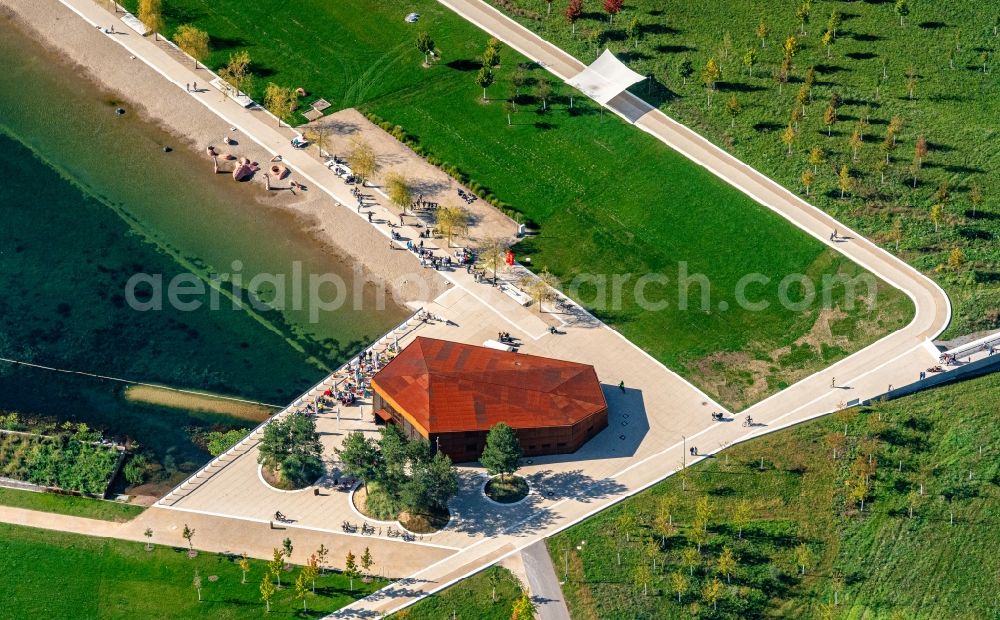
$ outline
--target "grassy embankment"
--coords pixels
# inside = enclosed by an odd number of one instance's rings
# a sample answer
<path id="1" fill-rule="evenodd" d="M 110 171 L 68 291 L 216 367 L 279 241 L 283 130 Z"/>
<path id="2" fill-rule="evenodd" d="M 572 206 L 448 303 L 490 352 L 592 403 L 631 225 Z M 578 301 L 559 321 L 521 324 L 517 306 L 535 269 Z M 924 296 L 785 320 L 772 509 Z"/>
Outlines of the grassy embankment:
<path id="1" fill-rule="evenodd" d="M 994 375 L 879 405 L 873 409 L 850 410 L 738 445 L 688 469 L 686 479 L 678 475 L 550 539 L 550 552 L 561 571 L 568 548 L 570 576 L 564 590 L 574 619 L 687 618 L 692 614 L 708 618 L 788 617 L 801 618 L 992 618 L 1000 606 L 1000 560 L 995 552 L 1000 520 L 1000 429 L 995 420 L 1000 401 L 1000 376 Z M 718 561 L 728 547 L 736 560 L 729 583 Z M 704 588 L 717 578 L 722 586 L 714 613 Z M 707 527 L 698 525 L 698 502 L 707 502 Z M 673 580 L 675 573 L 686 577 L 679 605 Z M 867 492 L 858 482 L 868 475 Z"/>

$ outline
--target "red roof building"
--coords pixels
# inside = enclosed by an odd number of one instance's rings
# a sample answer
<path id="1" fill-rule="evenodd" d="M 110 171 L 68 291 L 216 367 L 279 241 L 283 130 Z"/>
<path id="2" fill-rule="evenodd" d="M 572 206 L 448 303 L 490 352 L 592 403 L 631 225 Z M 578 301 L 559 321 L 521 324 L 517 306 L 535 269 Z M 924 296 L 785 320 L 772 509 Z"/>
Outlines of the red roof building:
<path id="1" fill-rule="evenodd" d="M 478 460 L 484 446 L 487 431 L 498 422 L 505 422 L 516 430 L 525 456 L 573 452 L 607 426 L 607 404 L 594 369 L 589 365 L 422 337 L 418 337 L 372 378 L 374 413 L 385 421 L 399 424 L 410 438 L 421 436 L 457 462 Z"/>

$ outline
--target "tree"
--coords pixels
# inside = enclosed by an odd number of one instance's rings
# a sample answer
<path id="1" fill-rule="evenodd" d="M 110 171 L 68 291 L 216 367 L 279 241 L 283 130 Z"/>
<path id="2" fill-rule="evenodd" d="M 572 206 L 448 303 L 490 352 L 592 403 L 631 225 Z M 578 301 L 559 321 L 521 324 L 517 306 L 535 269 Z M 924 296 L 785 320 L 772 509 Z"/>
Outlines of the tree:
<path id="1" fill-rule="evenodd" d="M 754 48 L 748 48 L 745 53 L 743 57 L 743 62 L 744 66 L 748 68 L 749 73 L 749 77 L 753 77 L 753 67 L 756 63 L 758 54 L 757 50 Z"/>
<path id="2" fill-rule="evenodd" d="M 890 231 L 890 235 L 889 240 L 894 242 L 897 253 L 899 249 L 899 244 L 903 236 L 902 225 L 901 218 L 897 217 L 893 221 L 893 225 Z"/>
<path id="3" fill-rule="evenodd" d="M 701 555 L 695 547 L 686 547 L 682 553 L 681 558 L 681 564 L 689 569 L 689 575 L 693 576 L 694 569 L 699 566 L 701 559 Z"/>
<path id="4" fill-rule="evenodd" d="M 892 136 L 893 145 L 895 145 L 897 136 L 900 134 L 903 128 L 903 122 L 901 118 L 897 116 L 893 116 L 890 120 L 887 129 L 887 134 Z"/>
<path id="5" fill-rule="evenodd" d="M 241 50 L 230 54 L 226 66 L 221 69 L 219 73 L 225 80 L 236 89 L 237 97 L 247 90 L 247 85 L 251 79 L 251 75 L 249 68 L 251 61 L 249 53 L 245 50 Z"/>
<path id="6" fill-rule="evenodd" d="M 936 203 L 931 207 L 930 214 L 930 218 L 934 226 L 935 233 L 938 233 L 939 227 L 943 213 L 943 205 L 940 203 Z"/>
<path id="7" fill-rule="evenodd" d="M 849 141 L 849 144 L 852 150 L 852 160 L 857 162 L 859 150 L 863 144 L 863 142 L 859 128 L 855 128 Z"/>
<path id="8" fill-rule="evenodd" d="M 297 577 L 295 584 L 296 597 L 302 600 L 303 607 L 303 611 L 308 611 L 306 598 L 310 592 L 305 571 L 303 570 Z"/>
<path id="9" fill-rule="evenodd" d="M 718 572 L 726 577 L 727 583 L 731 583 L 731 574 L 736 571 L 737 562 L 731 549 L 728 546 L 724 547 L 717 561 L 717 568 Z"/>
<path id="10" fill-rule="evenodd" d="M 244 552 L 241 556 L 238 564 L 240 568 L 242 573 L 241 584 L 246 584 L 246 579 L 247 573 L 249 572 L 250 566 L 248 558 L 246 553 Z"/>
<path id="11" fill-rule="evenodd" d="M 152 540 L 153 534 L 153 530 L 147 527 L 144 532 L 144 537 L 146 537 L 147 541 L 144 546 L 146 551 L 150 551 L 153 549 Z"/>
<path id="12" fill-rule="evenodd" d="M 811 187 L 814 181 L 815 175 L 810 169 L 806 169 L 801 176 L 801 181 L 805 189 L 806 196 L 809 196 Z"/>
<path id="13" fill-rule="evenodd" d="M 371 582 L 371 568 L 373 567 L 374 563 L 369 547 L 366 546 L 363 554 L 360 560 L 360 565 L 364 574 L 363 579 L 367 582 Z"/>
<path id="14" fill-rule="evenodd" d="M 682 80 L 682 84 L 686 86 L 686 82 L 694 73 L 694 69 L 692 61 L 686 57 L 681 60 L 678 66 L 678 74 Z"/>
<path id="15" fill-rule="evenodd" d="M 603 0 L 602 7 L 605 12 L 609 15 L 609 23 L 613 23 L 613 17 L 619 13 L 623 6 L 623 0 Z"/>
<path id="16" fill-rule="evenodd" d="M 809 163 L 813 168 L 814 174 L 818 173 L 818 166 L 825 162 L 825 153 L 821 146 L 815 146 L 810 150 Z"/>
<path id="17" fill-rule="evenodd" d="M 325 468 L 322 459 L 323 447 L 319 439 L 314 418 L 298 413 L 294 413 L 279 420 L 275 420 L 266 426 L 259 447 L 258 462 L 276 475 L 279 480 L 293 486 L 302 487 L 312 483 L 323 474 Z"/>
<path id="18" fill-rule="evenodd" d="M 488 568 L 488 576 L 492 591 L 492 602 L 497 603 L 497 592 L 496 594 L 497 587 L 501 585 L 503 580 L 503 574 L 499 566 L 495 565 Z"/>
<path id="19" fill-rule="evenodd" d="M 789 35 L 783 43 L 783 52 L 785 61 L 789 61 L 796 55 L 799 46 L 797 37 L 793 35 Z"/>
<path id="20" fill-rule="evenodd" d="M 268 563 L 268 570 L 271 577 L 276 579 L 278 587 L 281 588 L 281 581 L 280 577 L 285 564 L 284 559 L 284 554 L 282 550 L 278 548 L 273 548 L 272 558 Z"/>
<path id="21" fill-rule="evenodd" d="M 716 83 L 721 77 L 721 71 L 715 58 L 709 58 L 701 74 L 702 80 L 706 87 L 708 95 L 708 106 L 711 107 L 711 94 L 715 87 Z"/>
<path id="22" fill-rule="evenodd" d="M 722 596 L 723 590 L 723 585 L 717 578 L 713 578 L 712 580 L 705 583 L 702 589 L 702 595 L 705 600 L 712 605 L 713 610 L 717 610 L 717 601 Z"/>
<path id="23" fill-rule="evenodd" d="M 847 165 L 842 165 L 838 175 L 838 186 L 840 190 L 842 200 L 845 196 L 845 193 L 851 190 L 853 186 L 853 178 L 851 177 L 849 169 Z"/>
<path id="24" fill-rule="evenodd" d="M 325 125 L 314 125 L 314 126 L 306 128 L 304 132 L 304 137 L 308 140 L 316 144 L 319 153 L 322 158 L 327 153 L 326 148 L 330 132 L 330 128 Z"/>
<path id="25" fill-rule="evenodd" d="M 813 554 L 809 546 L 805 543 L 801 543 L 793 549 L 796 564 L 800 569 L 800 574 L 804 575 L 811 564 L 813 560 Z"/>
<path id="26" fill-rule="evenodd" d="M 570 0 L 564 13 L 567 20 L 571 25 L 571 34 L 575 35 L 575 25 L 578 19 L 581 17 L 583 9 L 583 0 Z"/>
<path id="27" fill-rule="evenodd" d="M 832 136 L 832 126 L 836 121 L 837 117 L 837 113 L 835 108 L 831 105 L 826 108 L 824 112 L 823 121 L 827 128 L 828 132 L 828 137 Z"/>
<path id="28" fill-rule="evenodd" d="M 350 590 L 353 592 L 353 579 L 359 577 L 359 571 L 355 555 L 349 550 L 345 559 L 345 568 L 343 572 L 344 576 L 349 579 Z"/>
<path id="29" fill-rule="evenodd" d="M 837 32 L 842 22 L 842 16 L 839 10 L 835 8 L 831 9 L 831 14 L 828 21 L 828 30 L 832 33 L 834 38 L 836 38 Z"/>
<path id="30" fill-rule="evenodd" d="M 261 598 L 265 603 L 267 612 L 270 613 L 270 601 L 273 597 L 276 591 L 274 584 L 272 583 L 269 575 L 265 574 L 260 584 L 260 590 Z"/>
<path id="31" fill-rule="evenodd" d="M 975 219 L 977 209 L 981 203 L 982 199 L 982 193 L 980 187 L 977 183 L 973 183 L 970 188 L 969 195 L 969 200 L 972 207 L 972 215 Z"/>
<path id="32" fill-rule="evenodd" d="M 763 15 L 760 19 L 755 32 L 756 36 L 761 40 L 761 47 L 764 48 L 765 44 L 765 40 L 769 31 L 764 18 Z"/>
<path id="33" fill-rule="evenodd" d="M 325 570 L 327 558 L 330 550 L 326 548 L 324 544 L 321 544 L 317 550 L 316 553 L 317 564 L 321 574 L 323 574 Z"/>
<path id="34" fill-rule="evenodd" d="M 483 101 L 487 101 L 487 88 L 493 84 L 495 80 L 495 77 L 492 71 L 489 67 L 484 65 L 479 71 L 476 76 L 476 84 L 483 89 L 483 95 L 482 97 Z"/>
<path id="35" fill-rule="evenodd" d="M 482 57 L 482 65 L 492 70 L 501 64 L 501 59 L 500 52 L 502 47 L 499 41 L 494 38 L 490 38 L 484 51 Z"/>
<path id="36" fill-rule="evenodd" d="M 688 577 L 683 575 L 679 570 L 672 573 L 670 578 L 672 591 L 677 595 L 677 602 L 681 604 L 681 597 L 687 590 L 689 586 Z"/>
<path id="37" fill-rule="evenodd" d="M 507 475 L 514 474 L 517 470 L 523 453 L 515 431 L 503 421 L 493 426 L 488 432 L 484 449 L 479 461 L 491 475 L 500 475 L 502 480 Z"/>
<path id="38" fill-rule="evenodd" d="M 460 236 L 466 234 L 469 228 L 469 214 L 466 210 L 459 206 L 440 206 L 435 213 L 435 219 L 437 227 L 447 240 L 448 247 L 451 247 L 452 239 L 456 236 Z"/>
<path id="39" fill-rule="evenodd" d="M 558 278 L 549 272 L 546 267 L 538 274 L 531 276 L 526 276 L 520 280 L 519 284 L 531 297 L 536 302 L 540 314 L 543 310 L 543 302 L 550 301 L 556 297 L 554 290 L 558 287 L 559 283 Z"/>
<path id="40" fill-rule="evenodd" d="M 450 458 L 443 452 L 438 451 L 431 458 L 421 458 L 410 464 L 412 473 L 404 485 L 401 494 L 401 502 L 410 513 L 424 514 L 434 511 L 443 512 L 447 511 L 447 503 L 457 492 L 457 476 Z"/>
<path id="41" fill-rule="evenodd" d="M 497 282 L 498 273 L 505 268 L 506 264 L 505 259 L 510 247 L 506 240 L 496 237 L 491 237 L 484 240 L 478 245 L 477 260 L 477 265 L 489 271 L 493 274 L 493 285 L 495 286 Z"/>
<path id="42" fill-rule="evenodd" d="M 648 585 L 652 580 L 653 576 L 649 566 L 645 562 L 641 562 L 635 566 L 633 576 L 636 584 L 642 587 L 644 596 L 648 594 Z"/>
<path id="43" fill-rule="evenodd" d="M 811 4 L 809 0 L 807 0 L 800 4 L 796 11 L 796 16 L 800 21 L 800 32 L 803 36 L 806 34 L 805 29 L 805 25 L 808 23 L 811 9 Z"/>
<path id="44" fill-rule="evenodd" d="M 413 202 L 412 193 L 410 187 L 411 183 L 409 179 L 403 175 L 397 172 L 393 172 L 386 176 L 385 185 L 387 194 L 392 202 L 404 213 Z"/>
<path id="45" fill-rule="evenodd" d="M 635 48 L 637 46 L 641 32 L 639 21 L 637 16 L 632 16 L 626 24 L 625 29 L 626 39 L 630 47 Z"/>
<path id="46" fill-rule="evenodd" d="M 912 100 L 914 95 L 914 91 L 917 84 L 918 78 L 916 70 L 913 66 L 909 66 L 907 70 L 906 77 L 907 77 L 906 84 L 909 99 Z"/>
<path id="47" fill-rule="evenodd" d="M 511 620 L 533 620 L 536 618 L 537 610 L 536 604 L 526 592 L 513 604 Z"/>
<path id="48" fill-rule="evenodd" d="M 164 28 L 164 21 L 162 15 L 161 0 L 140 0 L 137 11 L 137 18 L 154 34 L 154 41 L 158 39 L 158 32 Z"/>
<path id="49" fill-rule="evenodd" d="M 423 65 L 426 67 L 430 66 L 430 56 L 435 52 L 435 43 L 431 36 L 426 31 L 419 33 L 416 40 L 416 47 L 424 56 L 424 61 Z"/>
<path id="50" fill-rule="evenodd" d="M 298 106 L 298 96 L 293 89 L 286 87 L 282 87 L 274 83 L 269 83 L 265 89 L 264 100 L 265 108 L 275 116 L 278 120 L 278 126 L 280 127 L 282 120 L 286 120 Z"/>
<path id="51" fill-rule="evenodd" d="M 827 58 L 831 58 L 831 54 L 832 44 L 834 40 L 832 31 L 828 30 L 822 35 L 821 42 L 826 50 L 826 54 Z"/>
<path id="52" fill-rule="evenodd" d="M 356 136 L 352 142 L 346 158 L 348 164 L 351 169 L 353 174 L 360 178 L 363 186 L 377 171 L 379 166 L 376 154 L 374 149 L 368 141 Z"/>
<path id="53" fill-rule="evenodd" d="M 545 78 L 543 77 L 538 80 L 536 87 L 536 93 L 543 103 L 543 110 L 547 110 L 547 99 L 551 96 L 552 90 L 551 83 Z"/>
<path id="54" fill-rule="evenodd" d="M 291 540 L 288 536 L 282 540 L 282 549 L 285 556 L 289 558 L 291 557 L 293 550 L 293 545 Z"/>
<path id="55" fill-rule="evenodd" d="M 733 523 L 738 527 L 738 538 L 742 538 L 743 529 L 748 525 L 751 517 L 752 506 L 749 500 L 743 499 L 736 504 L 732 518 Z"/>
<path id="56" fill-rule="evenodd" d="M 208 55 L 210 50 L 209 45 L 209 35 L 205 32 L 189 24 L 185 24 L 178 27 L 174 35 L 174 40 L 178 47 L 194 59 L 195 69 L 199 68 L 199 62 L 204 60 Z"/>
<path id="57" fill-rule="evenodd" d="M 899 16 L 900 20 L 900 26 L 902 27 L 904 24 L 905 17 L 909 15 L 910 11 L 909 6 L 907 0 L 896 0 L 895 7 L 895 13 Z"/>
<path id="58" fill-rule="evenodd" d="M 794 142 L 796 137 L 796 133 L 793 125 L 790 122 L 782 134 L 782 142 L 786 145 L 787 149 L 787 155 L 791 155 Z"/>
<path id="59" fill-rule="evenodd" d="M 202 600 L 202 580 L 198 569 L 195 569 L 194 575 L 192 583 L 193 588 L 196 590 L 199 602 L 203 601 Z"/>
<path id="60" fill-rule="evenodd" d="M 780 66 L 774 70 L 772 77 L 773 81 L 778 85 L 779 95 L 782 91 L 783 85 L 787 83 L 790 77 L 790 73 L 791 63 L 790 59 L 786 58 L 782 62 Z"/>
<path id="61" fill-rule="evenodd" d="M 736 118 L 742 112 L 742 108 L 734 92 L 729 98 L 726 105 L 726 110 L 731 119 L 731 127 L 735 127 Z"/>
<path id="62" fill-rule="evenodd" d="M 368 438 L 360 431 L 355 431 L 346 436 L 340 448 L 335 450 L 336 454 L 342 465 L 344 472 L 362 480 L 367 494 L 368 489 L 367 485 L 369 481 L 374 480 L 384 468 L 382 456 L 372 440 Z"/>
<path id="63" fill-rule="evenodd" d="M 618 535 L 620 536 L 624 535 L 627 542 L 630 542 L 630 535 L 637 525 L 637 521 L 635 513 L 630 509 L 626 507 L 619 514 L 615 522 L 615 529 Z"/>
<path id="64" fill-rule="evenodd" d="M 191 528 L 185 523 L 182 532 L 182 537 L 188 542 L 190 550 L 193 550 L 193 538 L 195 534 L 195 529 Z"/>

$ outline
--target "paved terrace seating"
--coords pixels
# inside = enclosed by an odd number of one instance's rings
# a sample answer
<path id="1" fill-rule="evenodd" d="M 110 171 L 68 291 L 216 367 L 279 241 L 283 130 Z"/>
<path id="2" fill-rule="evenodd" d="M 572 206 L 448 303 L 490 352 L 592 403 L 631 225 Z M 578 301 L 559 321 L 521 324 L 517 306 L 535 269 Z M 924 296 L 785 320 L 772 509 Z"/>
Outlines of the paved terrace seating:
<path id="1" fill-rule="evenodd" d="M 399 350 L 398 340 L 434 318 L 421 309 L 385 334 L 361 353 L 347 362 L 295 400 L 292 404 L 262 423 L 226 452 L 212 460 L 158 501 L 159 506 L 172 506 L 191 493 L 214 475 L 252 450 L 259 443 L 268 424 L 293 413 L 316 413 L 330 404 L 330 398 L 335 394 L 356 394 L 359 386 L 366 390 L 371 375 Z M 341 383 L 349 379 L 356 382 L 350 387 L 341 388 Z"/>

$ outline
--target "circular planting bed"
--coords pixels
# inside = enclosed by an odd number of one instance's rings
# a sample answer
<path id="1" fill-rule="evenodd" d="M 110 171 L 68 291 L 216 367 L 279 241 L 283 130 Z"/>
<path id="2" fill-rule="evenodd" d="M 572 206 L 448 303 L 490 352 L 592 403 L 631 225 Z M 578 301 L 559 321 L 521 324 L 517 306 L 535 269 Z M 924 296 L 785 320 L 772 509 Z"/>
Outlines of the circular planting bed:
<path id="1" fill-rule="evenodd" d="M 281 478 L 268 468 L 260 466 L 260 475 L 266 484 L 276 489 L 284 491 L 292 491 L 301 490 L 311 486 L 309 483 L 298 485 L 291 481 L 285 480 Z"/>
<path id="2" fill-rule="evenodd" d="M 395 521 L 406 530 L 415 534 L 430 534 L 444 528 L 450 520 L 450 513 L 446 510 L 440 513 L 419 514 L 402 511 L 397 514 L 378 494 L 378 487 L 370 482 L 369 489 L 377 499 L 375 500 L 379 510 L 371 510 L 368 506 L 368 493 L 363 486 L 358 486 L 352 495 L 353 506 L 358 513 L 374 521 Z"/>
<path id="3" fill-rule="evenodd" d="M 512 504 L 523 500 L 527 495 L 529 491 L 529 486 L 526 480 L 519 476 L 512 476 L 508 477 L 495 477 L 490 479 L 485 485 L 483 489 L 484 494 L 490 499 L 498 503 L 507 504 Z"/>

